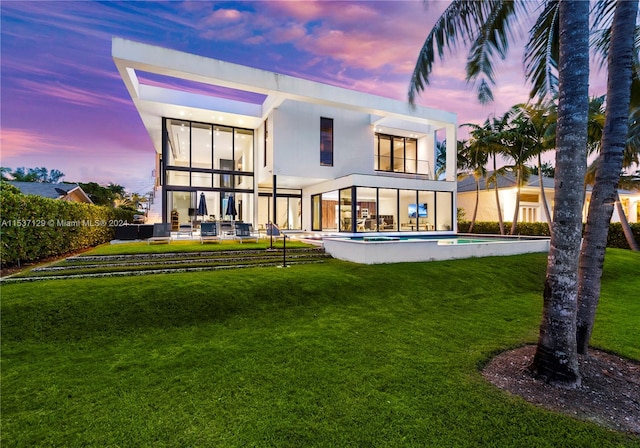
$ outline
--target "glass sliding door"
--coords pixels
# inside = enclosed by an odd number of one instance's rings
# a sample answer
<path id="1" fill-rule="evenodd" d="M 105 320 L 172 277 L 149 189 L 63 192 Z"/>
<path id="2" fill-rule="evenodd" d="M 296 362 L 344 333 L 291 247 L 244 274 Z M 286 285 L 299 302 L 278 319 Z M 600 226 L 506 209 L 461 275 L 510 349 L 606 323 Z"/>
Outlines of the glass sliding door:
<path id="1" fill-rule="evenodd" d="M 389 189 L 381 188 L 377 190 L 379 199 L 378 206 L 379 213 L 377 216 L 379 231 L 395 231 L 399 229 L 398 218 L 398 189 Z"/>
<path id="2" fill-rule="evenodd" d="M 340 198 L 339 221 L 340 225 L 339 230 L 341 231 L 352 232 L 354 229 L 352 217 L 352 188 L 347 188 L 339 191 Z"/>
<path id="3" fill-rule="evenodd" d="M 435 192 L 431 191 L 418 191 L 418 229 L 429 231 L 434 230 Z"/>
<path id="4" fill-rule="evenodd" d="M 377 215 L 377 188 L 360 187 L 356 187 L 356 232 L 370 232 L 377 231 L 377 223 L 374 216 Z"/>
<path id="5" fill-rule="evenodd" d="M 451 192 L 436 192 L 436 225 L 435 230 L 440 231 L 448 231 L 453 230 L 453 200 Z"/>

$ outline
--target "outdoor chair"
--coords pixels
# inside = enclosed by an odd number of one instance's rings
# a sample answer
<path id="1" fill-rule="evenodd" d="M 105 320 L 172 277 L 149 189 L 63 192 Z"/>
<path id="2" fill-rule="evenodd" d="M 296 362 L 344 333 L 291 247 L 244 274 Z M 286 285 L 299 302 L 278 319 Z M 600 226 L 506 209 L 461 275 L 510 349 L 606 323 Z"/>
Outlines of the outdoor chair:
<path id="1" fill-rule="evenodd" d="M 220 242 L 220 237 L 218 234 L 218 227 L 216 222 L 202 222 L 200 229 L 200 240 L 201 244 L 208 242 Z"/>
<path id="2" fill-rule="evenodd" d="M 177 233 L 177 237 L 184 236 L 190 238 L 193 236 L 193 227 L 191 223 L 187 223 L 189 224 L 181 224 L 178 229 Z"/>
<path id="3" fill-rule="evenodd" d="M 171 223 L 155 223 L 153 226 L 153 236 L 147 240 L 148 244 L 159 242 L 157 243 L 165 242 L 169 244 L 171 240 Z"/>
<path id="4" fill-rule="evenodd" d="M 234 240 L 239 240 L 241 244 L 245 240 L 251 240 L 258 241 L 258 237 L 251 234 L 250 224 L 246 223 L 240 223 L 236 222 L 235 225 L 235 233 Z"/>
<path id="5" fill-rule="evenodd" d="M 219 233 L 222 238 L 229 237 L 233 237 L 234 233 L 234 229 L 233 224 L 231 221 L 220 221 Z"/>
<path id="6" fill-rule="evenodd" d="M 266 238 L 273 238 L 274 240 L 281 239 L 285 239 L 285 234 L 281 233 L 279 228 L 276 224 L 268 223 L 266 225 Z"/>

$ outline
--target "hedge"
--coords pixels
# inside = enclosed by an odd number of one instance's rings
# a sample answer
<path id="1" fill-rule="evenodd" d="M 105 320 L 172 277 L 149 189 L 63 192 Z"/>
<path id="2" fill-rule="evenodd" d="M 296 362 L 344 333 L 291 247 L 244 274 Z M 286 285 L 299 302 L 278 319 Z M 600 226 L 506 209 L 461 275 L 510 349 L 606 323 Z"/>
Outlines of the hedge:
<path id="1" fill-rule="evenodd" d="M 536 222 L 532 223 L 526 222 L 521 223 L 517 223 L 515 234 L 520 235 L 545 236 L 549 236 L 549 230 L 547 224 Z M 630 248 L 625 237 L 620 223 L 611 223 L 609 229 L 607 247 L 627 249 Z M 499 222 L 475 222 L 472 234 L 500 234 Z M 636 241 L 640 244 L 640 223 L 632 223 L 630 225 Z M 458 232 L 463 233 L 467 233 L 470 226 L 470 222 L 458 222 Z M 511 226 L 511 222 L 504 222 L 505 233 L 509 233 Z"/>
<path id="2" fill-rule="evenodd" d="M 132 221 L 134 212 L 108 207 L 45 198 L 33 195 L 24 195 L 6 185 L 2 185 L 0 192 L 0 241 L 0 263 L 3 267 L 17 265 L 23 262 L 32 262 L 46 257 L 57 256 L 98 245 L 113 239 L 116 226 Z"/>

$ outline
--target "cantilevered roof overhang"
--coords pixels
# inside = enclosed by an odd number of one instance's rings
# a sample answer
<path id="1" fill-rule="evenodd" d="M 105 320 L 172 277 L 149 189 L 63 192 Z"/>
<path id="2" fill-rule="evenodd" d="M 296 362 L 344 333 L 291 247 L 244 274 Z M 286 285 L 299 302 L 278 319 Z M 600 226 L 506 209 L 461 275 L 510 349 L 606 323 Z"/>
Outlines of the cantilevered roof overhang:
<path id="1" fill-rule="evenodd" d="M 331 106 L 369 114 L 371 124 L 380 128 L 410 130 L 420 134 L 432 133 L 439 129 L 446 129 L 447 141 L 456 142 L 456 114 L 417 105 L 412 107 L 408 103 L 307 80 L 160 47 L 115 37 L 112 41 L 112 55 L 117 68 L 136 107 L 154 143 L 157 152 L 161 151 L 161 117 L 181 118 L 205 122 L 211 122 L 255 129 L 263 122 L 273 108 L 277 107 L 286 99 Z M 257 103 L 219 97 L 140 83 L 136 72 L 143 72 L 261 95 L 263 100 Z M 452 161 L 451 170 L 447 167 L 448 172 L 455 172 L 455 144 L 452 144 L 447 159 Z"/>

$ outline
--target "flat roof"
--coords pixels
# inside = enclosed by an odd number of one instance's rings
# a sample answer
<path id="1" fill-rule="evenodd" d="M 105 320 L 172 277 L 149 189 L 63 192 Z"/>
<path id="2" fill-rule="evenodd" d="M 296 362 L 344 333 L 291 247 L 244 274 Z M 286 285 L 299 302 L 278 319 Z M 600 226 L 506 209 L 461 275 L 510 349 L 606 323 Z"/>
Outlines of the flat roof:
<path id="1" fill-rule="evenodd" d="M 153 141 L 157 151 L 161 152 L 161 117 L 183 118 L 195 121 L 207 122 L 254 129 L 258 127 L 273 109 L 287 100 L 292 100 L 335 107 L 369 114 L 371 124 L 381 127 L 404 129 L 421 129 L 425 133 L 444 128 L 455 129 L 457 122 L 456 114 L 392 99 L 232 63 L 115 37 L 112 40 L 112 55 L 116 66 Z M 138 72 L 143 79 L 148 73 L 215 87 L 206 92 L 200 93 L 159 82 L 152 85 L 139 81 Z M 223 93 L 224 88 L 241 94 L 231 97 Z M 247 100 L 242 100 L 242 92 L 247 92 Z M 215 86 L 220 90 L 216 95 Z"/>

